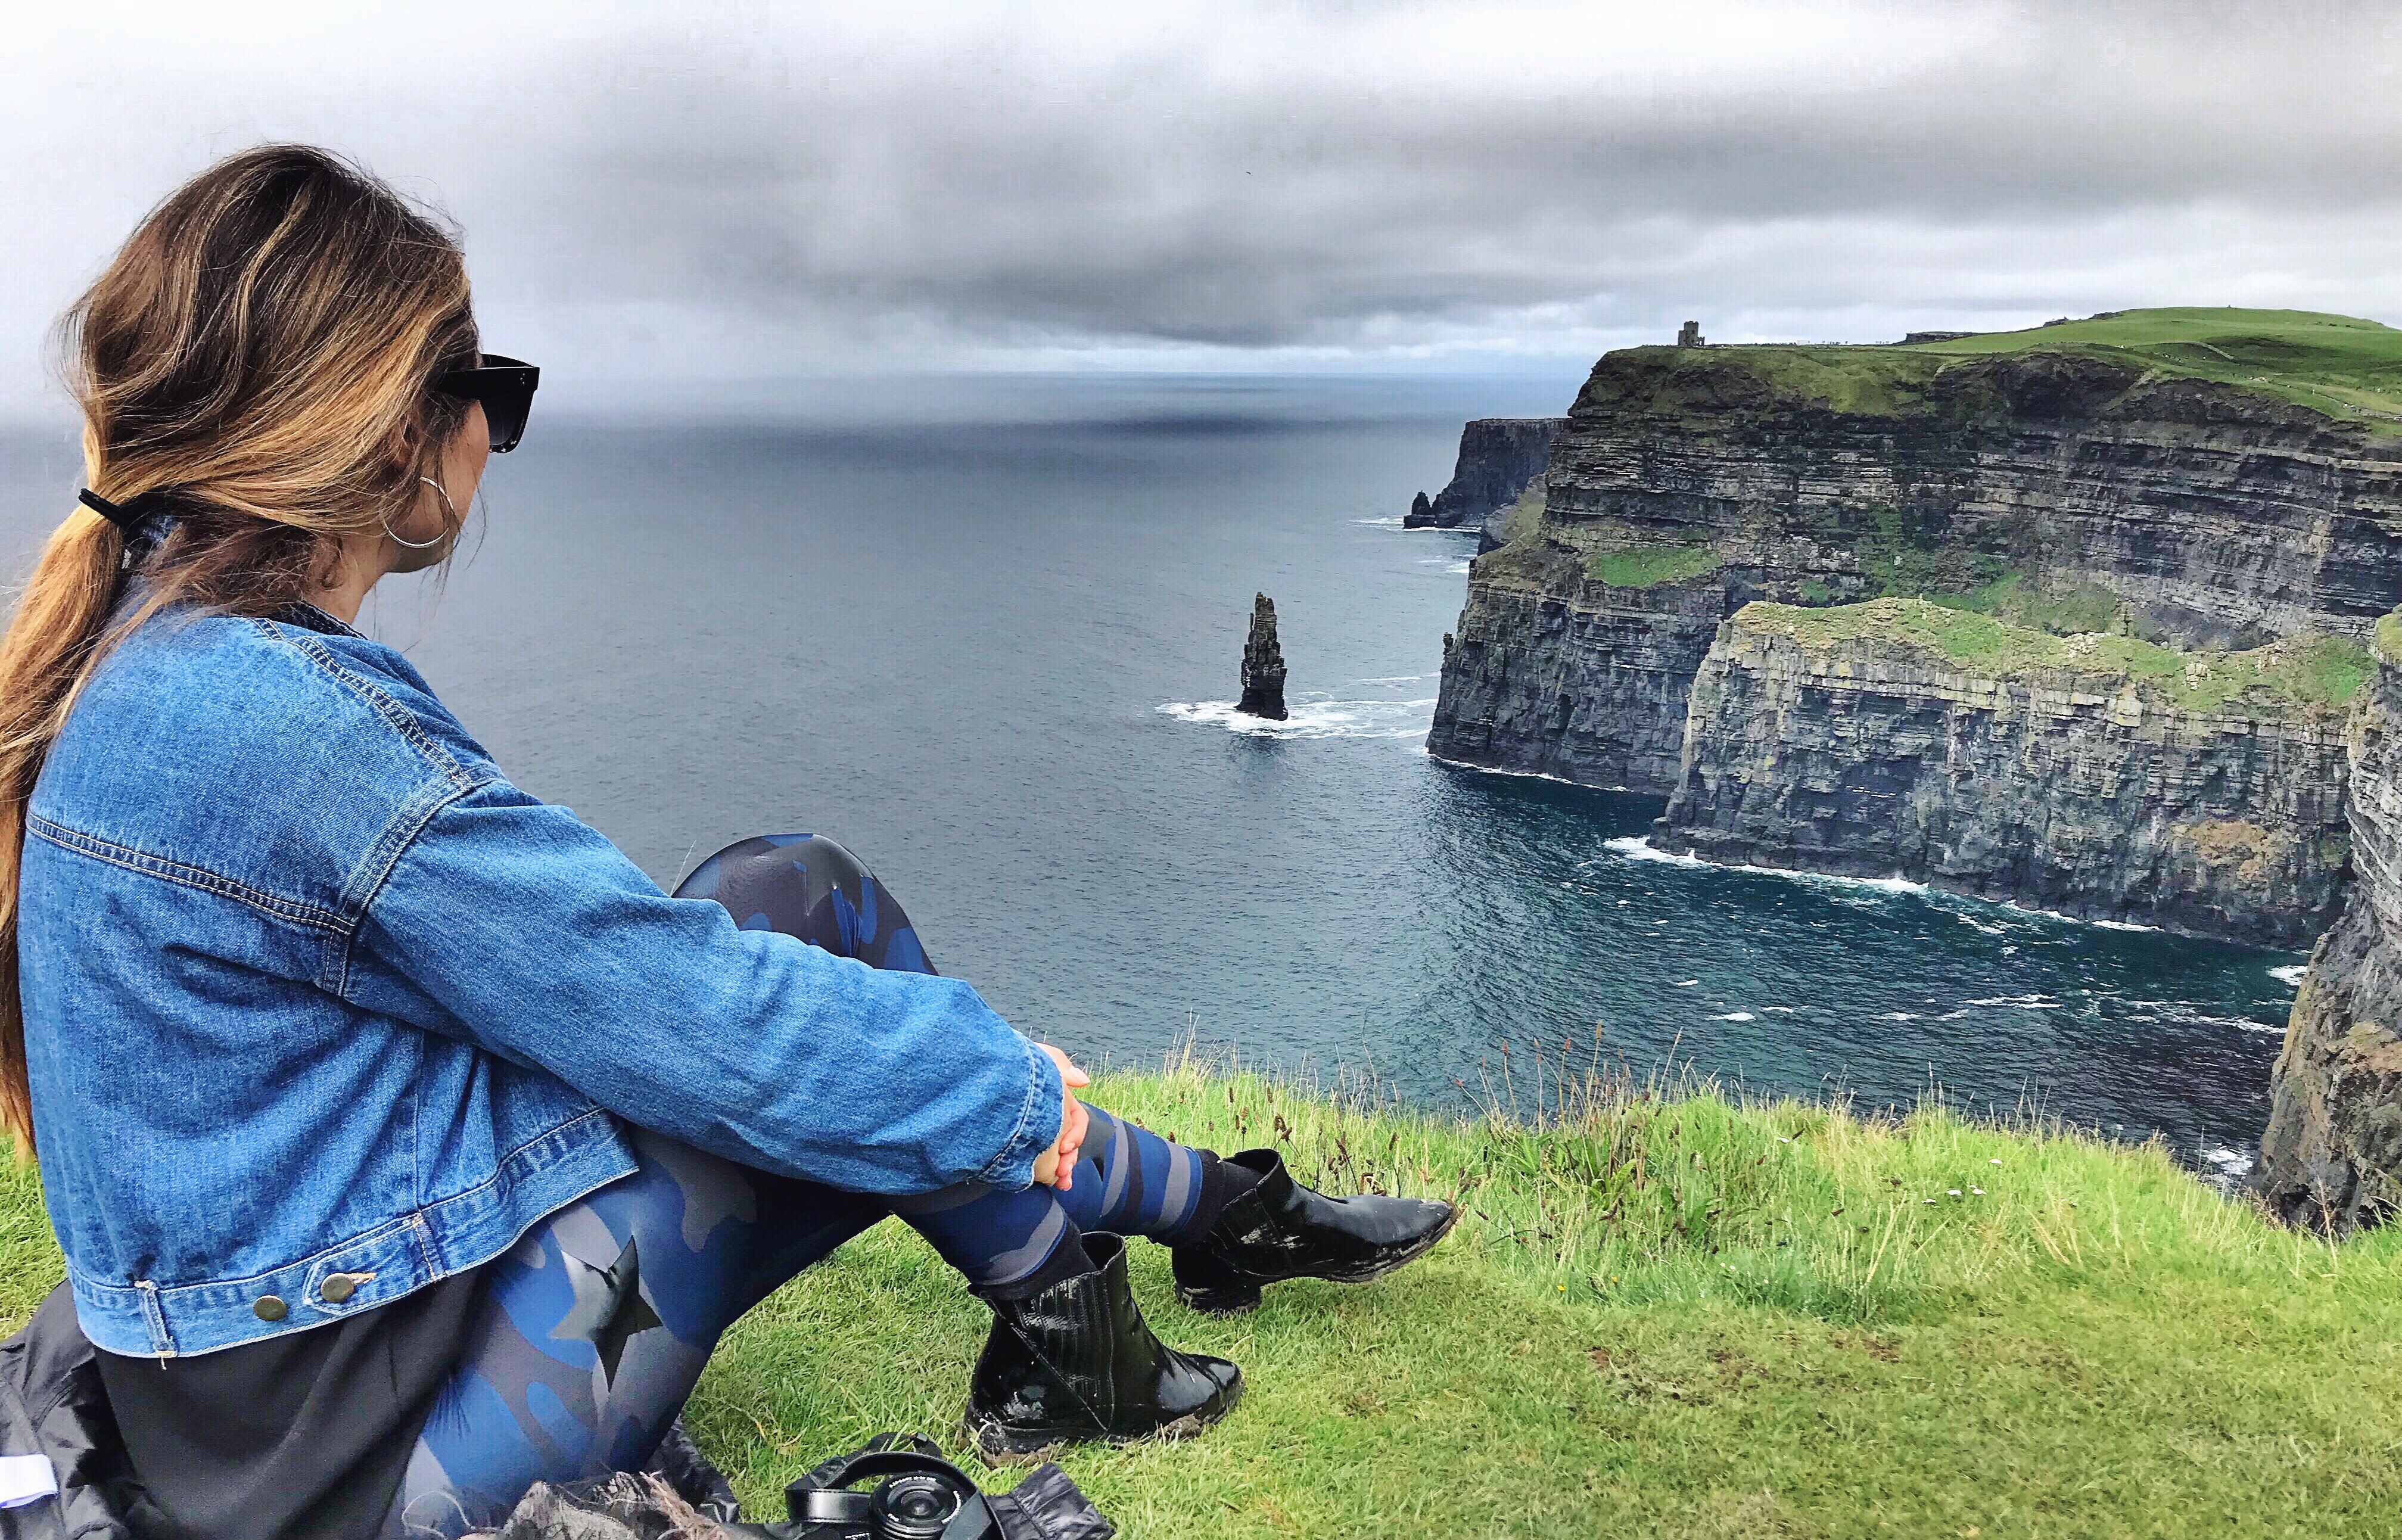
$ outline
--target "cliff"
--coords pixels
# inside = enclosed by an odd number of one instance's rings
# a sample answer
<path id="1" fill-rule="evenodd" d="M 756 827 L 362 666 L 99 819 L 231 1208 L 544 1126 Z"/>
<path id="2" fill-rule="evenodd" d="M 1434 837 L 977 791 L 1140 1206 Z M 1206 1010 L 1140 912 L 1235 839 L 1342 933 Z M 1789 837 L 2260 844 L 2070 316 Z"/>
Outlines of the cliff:
<path id="1" fill-rule="evenodd" d="M 1534 478 L 1543 474 L 1553 439 L 1566 419 L 1491 419 L 1470 420 L 1464 426 L 1451 481 L 1429 502 L 1416 502 L 1403 521 L 1406 528 L 1456 528 L 1467 523 L 1483 523 L 1488 516 L 1512 505 Z"/>
<path id="2" fill-rule="evenodd" d="M 1719 621 L 1755 598 L 1817 606 L 1890 596 L 1957 596 L 2050 628 L 2098 628 L 2124 607 L 2132 628 L 2161 643 L 2227 647 L 2309 632 L 2360 638 L 2402 592 L 2402 461 L 2370 428 L 2213 381 L 2157 377 L 2130 363 L 2054 352 L 1960 360 L 1886 347 L 1868 360 L 1813 358 L 1847 350 L 1632 350 L 1601 360 L 1553 447 L 1541 520 L 1534 534 L 1479 559 L 1450 653 L 1429 747 L 1440 758 L 1666 793 L 1674 786 L 1686 693 Z"/>
<path id="3" fill-rule="evenodd" d="M 1691 688 L 1677 782 L 1652 843 L 1713 860 L 1922 881 L 1944 889 L 2098 918 L 2280 945 L 2305 945 L 2334 913 L 2345 855 L 2343 719 L 2367 667 L 2354 644 L 2328 638 L 2194 658 L 2133 637 L 2093 634 L 2064 638 L 1913 599 L 1886 599 L 1824 610 L 1751 604 L 1719 628 Z"/>
<path id="4" fill-rule="evenodd" d="M 2288 1221 L 2309 1223 L 2338 1232 L 2387 1218 L 2402 1204 L 2402 615 L 2377 627 L 2375 673 L 2354 715 L 2346 737 L 2353 876 L 2337 925 L 2317 942 L 2297 999 L 2272 1079 L 2271 1109 L 2256 1181 L 2266 1202 Z"/>
<path id="5" fill-rule="evenodd" d="M 2247 697 L 2229 722 L 2147 704 L 2141 724 L 2117 722 L 2119 690 L 2017 679 L 1862 653 L 1818 669 L 1753 636 L 1716 662 L 1708 699 L 1692 697 L 1724 622 L 1756 600 L 1805 610 L 1920 598 L 2036 636 L 2111 635 L 2155 648 L 2160 669 L 2210 674 L 2226 656 L 2316 639 L 2360 644 L 2402 591 L 2402 332 L 2297 311 L 2132 311 L 2018 334 L 1883 347 L 1637 348 L 1601 359 L 1553 441 L 1538 512 L 1472 566 L 1466 606 L 1446 648 L 1429 752 L 1443 760 L 1677 797 L 1669 830 L 1704 856 L 1846 870 L 1887 860 L 1964 889 L 2096 914 L 2140 914 L 2208 934 L 2308 935 L 2342 857 L 2331 803 L 2298 781 L 2333 763 L 2326 722 Z M 1908 808 L 1863 798 L 1877 774 L 1903 774 L 1839 722 L 1968 736 L 1910 747 Z M 2221 774 L 2275 804 L 2258 813 L 2261 846 L 2177 846 L 2174 826 L 2243 808 Z M 1766 760 L 1740 714 L 1787 709 L 1823 740 Z M 1998 821 L 1959 820 L 1967 791 L 1940 784 L 1972 770 Z M 2057 832 L 2019 859 L 1986 846 L 2005 830 Z M 2050 778 L 2056 756 L 2107 793 Z"/>

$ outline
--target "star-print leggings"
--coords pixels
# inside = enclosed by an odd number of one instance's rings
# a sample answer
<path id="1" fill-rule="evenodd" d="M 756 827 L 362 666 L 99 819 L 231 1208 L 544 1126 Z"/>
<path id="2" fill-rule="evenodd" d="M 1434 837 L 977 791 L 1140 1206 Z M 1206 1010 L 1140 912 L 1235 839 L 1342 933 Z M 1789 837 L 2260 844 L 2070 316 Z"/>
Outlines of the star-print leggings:
<path id="1" fill-rule="evenodd" d="M 683 1405 L 722 1332 L 754 1303 L 887 1214 L 898 1214 L 974 1286 L 1005 1286 L 1033 1273 L 1084 1230 L 1172 1239 L 1193 1214 L 1203 1184 L 1199 1154 L 1095 1109 L 1071 1189 L 1006 1192 L 973 1183 L 909 1200 L 868 1196 L 743 1167 L 641 1129 L 628 1130 L 641 1164 L 636 1172 L 549 1217 L 490 1265 L 459 1368 L 422 1428 L 385 1532 L 395 1536 L 451 1538 L 499 1522 L 536 1479 L 562 1481 L 642 1466 Z M 781 835 L 747 839 L 709 859 L 678 888 L 678 897 L 716 898 L 745 928 L 776 929 L 879 968 L 933 972 L 901 905 L 844 847 L 821 836 Z"/>

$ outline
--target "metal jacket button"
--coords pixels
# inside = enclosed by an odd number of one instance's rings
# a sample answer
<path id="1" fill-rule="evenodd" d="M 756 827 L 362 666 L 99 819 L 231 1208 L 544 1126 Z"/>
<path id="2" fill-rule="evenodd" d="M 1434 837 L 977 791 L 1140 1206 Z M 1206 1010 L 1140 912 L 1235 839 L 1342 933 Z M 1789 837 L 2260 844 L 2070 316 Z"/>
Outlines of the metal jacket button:
<path id="1" fill-rule="evenodd" d="M 350 1299 L 355 1293 L 359 1281 L 353 1274 L 336 1272 L 326 1276 L 320 1286 L 321 1298 L 326 1302 L 338 1305 Z"/>
<path id="2" fill-rule="evenodd" d="M 261 1297 L 254 1305 L 254 1313 L 259 1319 L 269 1322 L 277 1322 L 284 1319 L 287 1313 L 287 1306 L 280 1297 L 271 1294 Z"/>

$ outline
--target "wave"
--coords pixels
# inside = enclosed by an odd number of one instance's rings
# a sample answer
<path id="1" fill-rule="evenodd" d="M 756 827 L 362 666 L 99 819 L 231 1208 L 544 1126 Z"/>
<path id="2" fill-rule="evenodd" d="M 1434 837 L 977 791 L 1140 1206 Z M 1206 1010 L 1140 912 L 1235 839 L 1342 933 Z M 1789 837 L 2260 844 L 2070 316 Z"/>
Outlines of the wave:
<path id="1" fill-rule="evenodd" d="M 1434 697 L 1404 701 L 1332 700 L 1290 703 L 1291 717 L 1281 722 L 1238 713 L 1234 701 L 1170 702 L 1155 707 L 1156 712 L 1183 722 L 1219 727 L 1248 736 L 1299 739 L 1340 737 L 1393 738 L 1424 737 L 1430 728 Z"/>
<path id="2" fill-rule="evenodd" d="M 1401 516 L 1389 516 L 1355 518 L 1349 521 L 1356 525 L 1367 527 L 1399 529 L 1405 528 Z"/>
<path id="3" fill-rule="evenodd" d="M 1470 561 L 1466 558 L 1443 557 L 1420 559 L 1419 565 L 1443 567 L 1448 575 L 1467 575 L 1470 570 Z"/>
<path id="4" fill-rule="evenodd" d="M 2119 920 L 2087 918 L 2005 901 L 1995 901 L 1945 892 L 1927 884 L 1901 877 L 1873 878 L 1736 863 L 1719 863 L 1651 847 L 1646 836 L 1633 835 L 1605 841 L 1605 848 L 1628 859 L 1778 877 L 1898 895 L 1934 896 L 2107 930 L 2130 932 L 2158 932 L 2160 927 Z M 2007 928 L 1988 925 L 1968 916 L 1960 916 L 1964 922 L 1987 934 L 2009 934 Z M 2271 969 L 2282 977 L 2282 970 Z"/>
<path id="5" fill-rule="evenodd" d="M 1623 836 L 1606 841 L 1603 847 L 1628 859 L 1659 862 L 1693 868 L 1708 868 L 1714 864 L 1691 856 L 1662 850 L 1650 846 L 1644 836 Z"/>
<path id="6" fill-rule="evenodd" d="M 1871 889 L 1894 894 L 1924 894 L 1929 891 L 1927 885 L 1898 877 L 1869 878 L 1742 864 L 1715 863 L 1689 855 L 1657 849 L 1643 835 L 1629 835 L 1604 841 L 1604 847 L 1624 858 L 1725 872 L 1736 872 Z"/>
<path id="7" fill-rule="evenodd" d="M 2269 975 L 2289 988 L 2298 989 L 2307 971 L 2307 964 L 2272 967 L 2266 969 Z"/>
<path id="8" fill-rule="evenodd" d="M 1710 1020 L 1727 1022 L 1748 1022 L 1757 1019 L 1752 1012 L 1739 1011 L 1724 1014 L 1713 1016 Z"/>
<path id="9" fill-rule="evenodd" d="M 1615 792 L 1626 792 L 1631 789 L 1623 784 L 1606 787 L 1598 787 L 1547 773 L 1509 769 L 1459 761 L 1428 752 L 1428 757 L 1434 762 L 1456 769 L 1508 777 L 1536 779 L 1587 790 L 1598 790 Z"/>
<path id="10" fill-rule="evenodd" d="M 1965 1004 L 1970 1007 L 2008 1007 L 2024 1010 L 2044 1010 L 2060 1008 L 2062 1002 L 2045 997 L 2039 995 L 1987 997 L 1967 1000 Z"/>

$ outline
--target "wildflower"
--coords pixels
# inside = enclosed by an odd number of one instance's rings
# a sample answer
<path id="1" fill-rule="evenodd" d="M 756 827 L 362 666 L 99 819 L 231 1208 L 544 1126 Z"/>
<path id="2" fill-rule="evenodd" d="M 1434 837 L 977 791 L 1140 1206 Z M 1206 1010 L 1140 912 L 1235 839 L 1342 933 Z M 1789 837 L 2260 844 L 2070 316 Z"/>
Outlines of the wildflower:
<path id="1" fill-rule="evenodd" d="M 1948 1195 L 1954 1198 L 1962 1196 L 1961 1189 L 1954 1189 L 1949 1190 Z"/>
<path id="2" fill-rule="evenodd" d="M 2004 1162 L 1998 1158 L 1990 1158 L 1988 1162 L 1996 1165 L 2000 1165 Z"/>
<path id="3" fill-rule="evenodd" d="M 1985 1195 L 1984 1189 L 1980 1187 L 1973 1187 L 1969 1189 L 1972 1195 L 1981 1196 Z"/>

